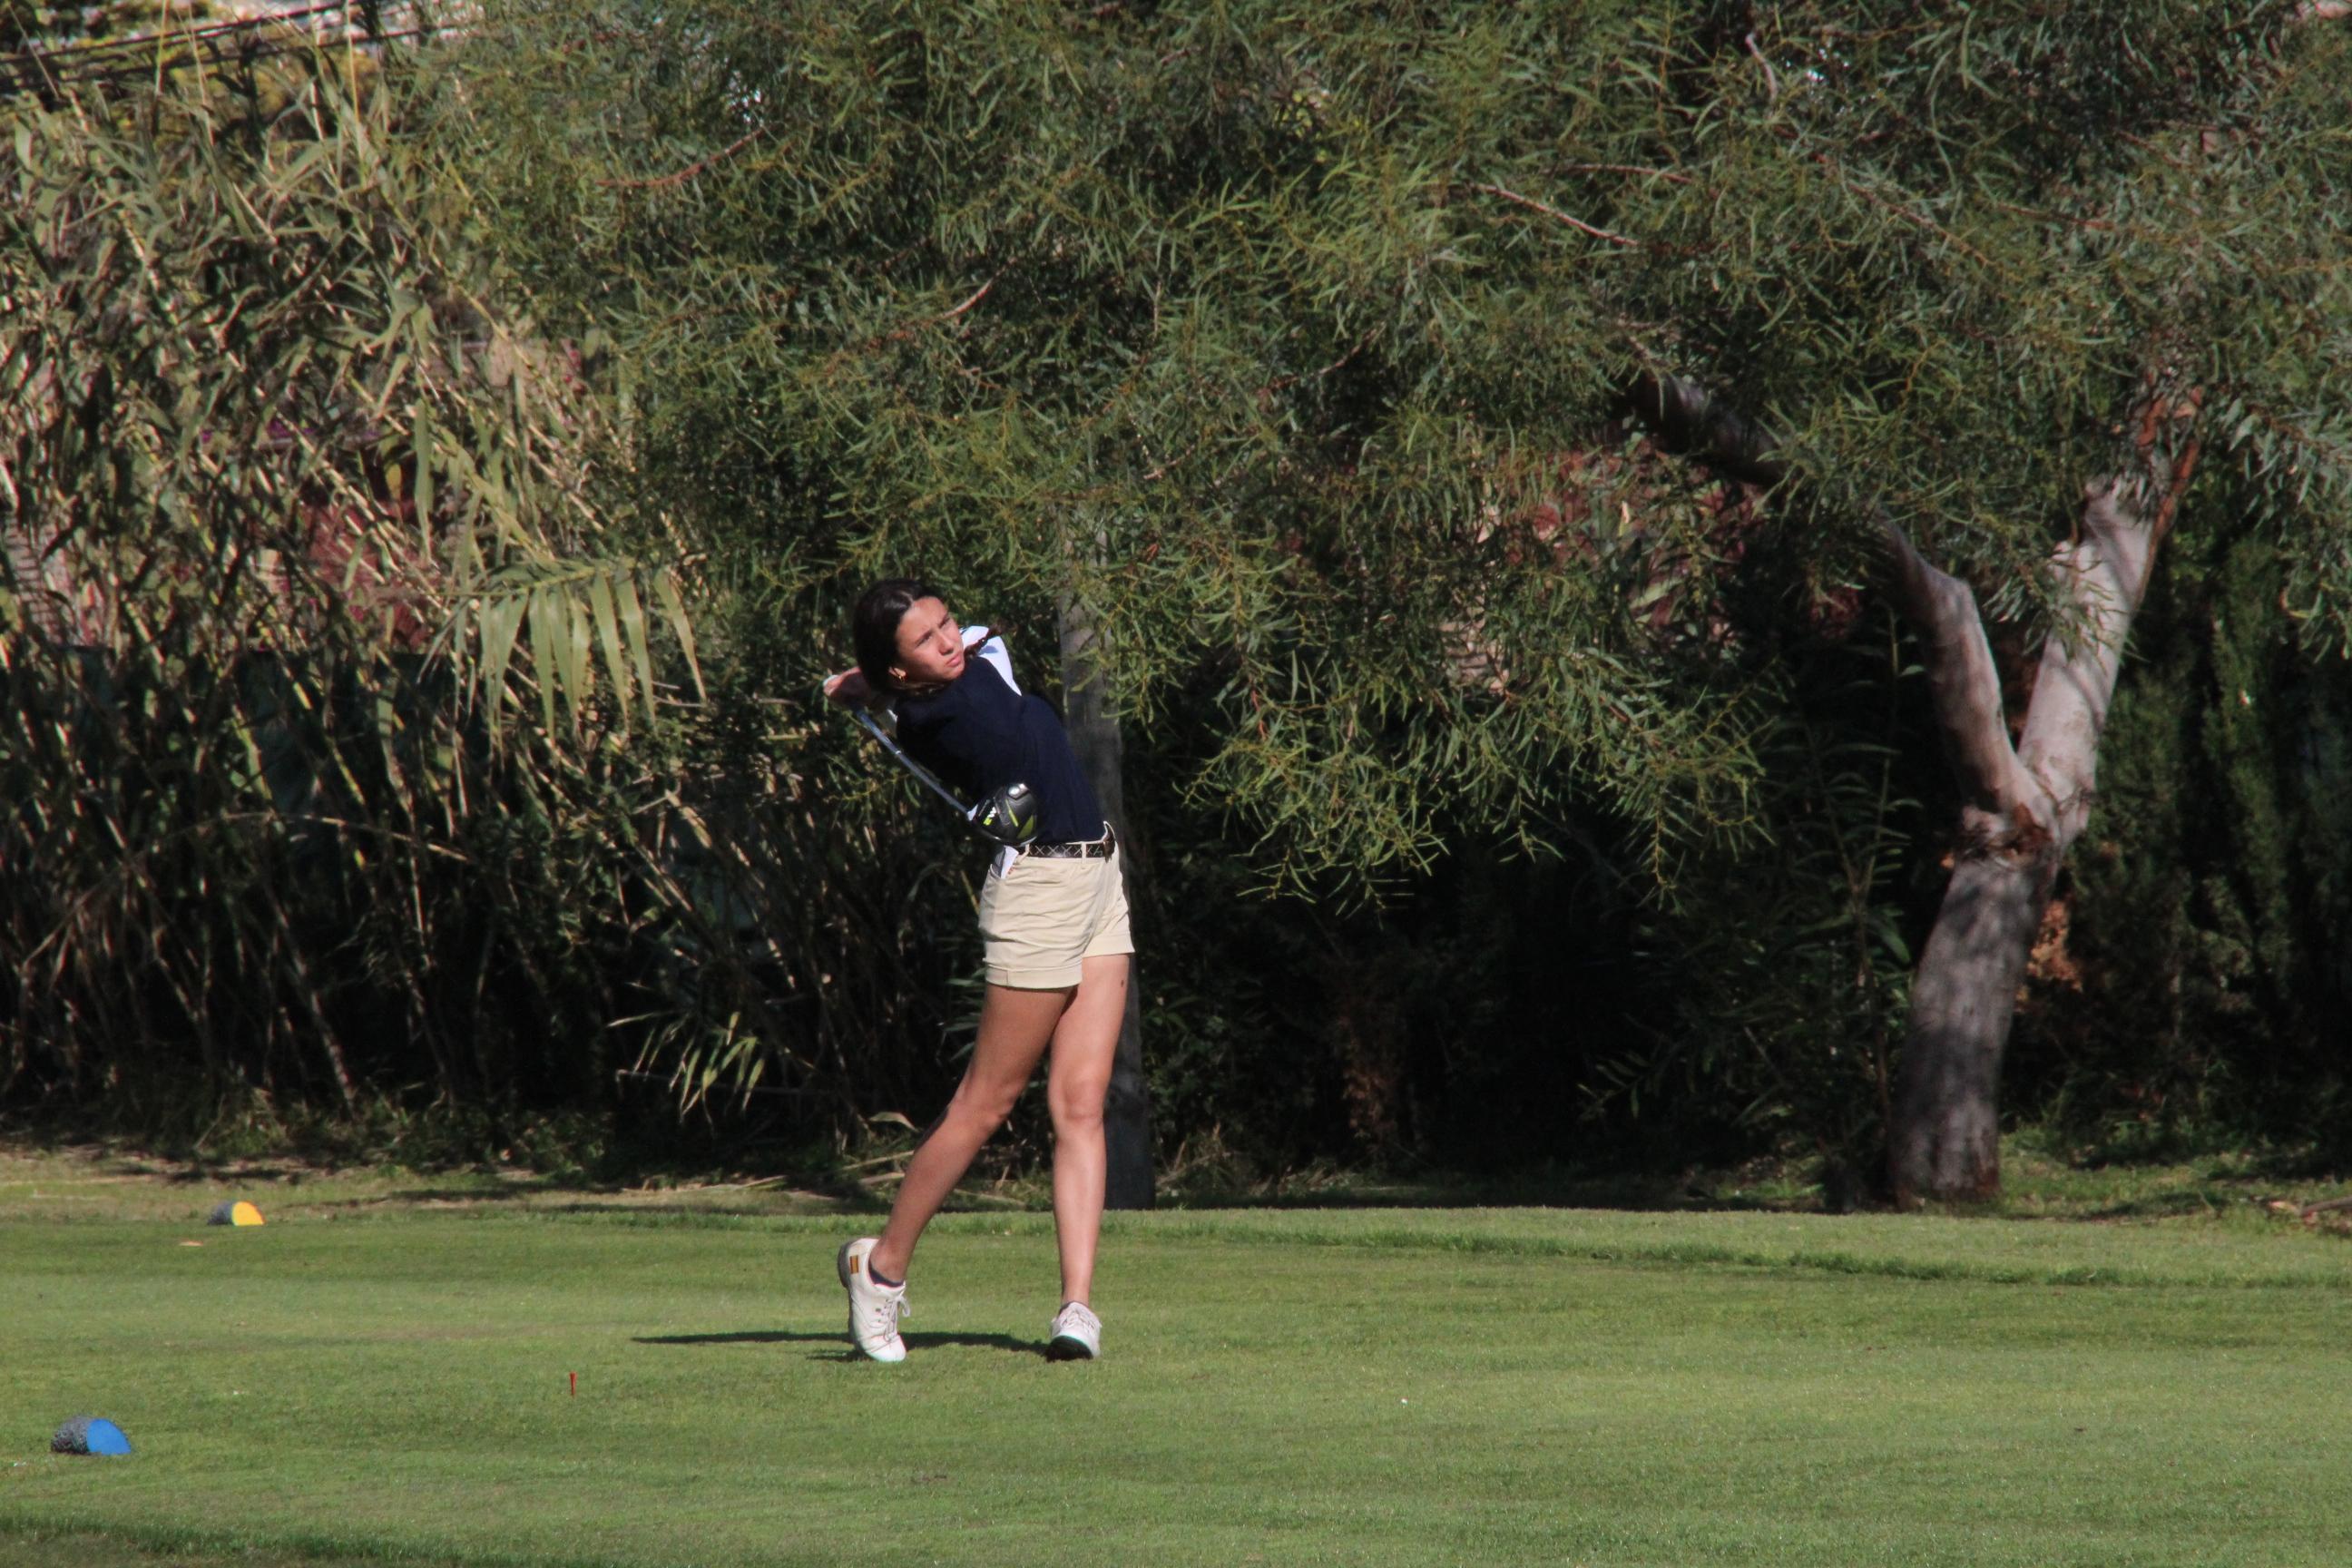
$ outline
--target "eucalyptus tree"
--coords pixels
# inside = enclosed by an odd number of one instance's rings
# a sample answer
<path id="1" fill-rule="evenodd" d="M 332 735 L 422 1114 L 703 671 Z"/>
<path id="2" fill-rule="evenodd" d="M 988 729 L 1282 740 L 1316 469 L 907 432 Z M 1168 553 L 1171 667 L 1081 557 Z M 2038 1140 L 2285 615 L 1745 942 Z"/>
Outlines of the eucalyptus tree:
<path id="1" fill-rule="evenodd" d="M 1716 205 L 1704 227 L 1619 224 L 1704 256 L 1679 284 L 1703 350 L 1662 359 L 1635 384 L 1644 411 L 1715 458 L 1803 496 L 1856 570 L 1874 575 L 1914 627 L 1958 797 L 1952 879 L 1915 977 L 1887 1173 L 1896 1196 L 1982 1197 L 1998 1188 L 1998 1078 L 2015 995 L 2064 853 L 2089 820 L 2097 750 L 2134 617 L 2167 537 L 2179 528 L 2269 540 L 2293 582 L 2285 600 L 2318 650 L 2347 645 L 2345 528 L 2352 511 L 2352 289 L 2344 214 L 2352 187 L 2352 123 L 2340 89 L 2352 52 L 2342 6 L 2152 5 L 2048 13 L 2033 6 L 1927 8 L 1893 24 L 1817 5 L 1757 16 L 1702 49 L 1722 113 L 1684 142 L 1674 174 Z"/>

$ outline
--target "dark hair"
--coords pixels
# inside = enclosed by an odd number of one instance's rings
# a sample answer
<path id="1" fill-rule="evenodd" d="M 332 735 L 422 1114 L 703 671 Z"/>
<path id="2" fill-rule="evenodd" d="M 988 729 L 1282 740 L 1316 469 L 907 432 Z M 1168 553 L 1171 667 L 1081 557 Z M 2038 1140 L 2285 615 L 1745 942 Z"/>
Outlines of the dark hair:
<path id="1" fill-rule="evenodd" d="M 899 624 L 909 609 L 920 599 L 942 597 L 937 589 L 921 580 L 911 578 L 885 578 L 873 584 L 859 599 L 853 615 L 853 643 L 857 663 L 870 688 L 879 693 L 899 689 L 890 672 L 898 656 L 897 637 Z"/>

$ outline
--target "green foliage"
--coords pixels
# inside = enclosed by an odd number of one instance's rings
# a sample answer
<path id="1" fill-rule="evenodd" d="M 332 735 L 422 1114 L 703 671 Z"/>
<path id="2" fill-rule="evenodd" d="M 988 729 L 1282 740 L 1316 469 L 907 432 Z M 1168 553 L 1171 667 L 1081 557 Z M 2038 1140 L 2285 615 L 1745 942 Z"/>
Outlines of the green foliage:
<path id="1" fill-rule="evenodd" d="M 2207 400 L 2206 445 L 2261 480 L 2240 496 L 2310 574 L 2332 572 L 2329 519 L 2345 510 L 2345 141 L 2336 80 L 2346 54 L 2341 27 L 2297 27 L 2286 9 L 2154 4 L 2049 16 L 2042 6 L 1926 6 L 1883 28 L 1842 26 L 1832 5 L 1753 15 L 1754 44 L 1730 29 L 1700 48 L 1725 113 L 1703 167 L 1684 161 L 1672 249 L 1656 263 L 1663 318 L 1682 347 L 1662 368 L 1694 363 L 1783 429 L 1794 465 L 1853 521 L 1883 504 L 1937 560 L 1969 575 L 1998 619 L 2041 619 L 2053 521 L 2070 514 L 2085 479 L 2109 470 L 2120 417 L 2151 374 L 2198 386 Z"/>
<path id="2" fill-rule="evenodd" d="M 414 1083 L 498 1107 L 596 1097 L 635 961 L 615 957 L 659 904 L 632 883 L 631 720 L 649 729 L 656 668 L 691 669 L 665 533 L 612 510 L 594 475 L 616 450 L 610 423 L 559 353 L 494 307 L 459 205 L 395 131 L 387 95 L 316 58 L 303 89 L 281 104 L 216 81 L 167 79 L 135 113 L 101 92 L 21 119 L 0 184 L 12 216 L 0 256 L 7 572 L 0 600 L 2 858 L 41 873 L 11 879 L 0 921 L 16 984 L 0 1017 L 0 1083 L 110 1104 L 123 1122 L 187 1137 L 250 1092 L 341 1101 Z M 502 726 L 498 710 L 512 688 L 537 689 L 542 728 Z"/>
<path id="3" fill-rule="evenodd" d="M 1276 885 L 1354 890 L 1421 868 L 1462 824 L 1538 837 L 1543 802 L 1596 790 L 1666 855 L 1742 817 L 1748 713 L 1706 669 L 1646 662 L 1623 599 L 1522 531 L 1560 455 L 1590 442 L 1613 398 L 1605 358 L 1584 349 L 1590 291 L 1526 243 L 1525 225 L 1447 197 L 1451 154 L 1398 138 L 1461 136 L 1490 117 L 1444 95 L 1503 91 L 1487 68 L 1530 24 L 1505 20 L 1460 40 L 1258 13 L 1084 19 L 1056 5 L 790 10 L 717 4 L 683 14 L 548 7 L 493 12 L 495 51 L 443 126 L 495 214 L 503 256 L 551 317 L 609 333 L 627 366 L 647 482 L 711 542 L 713 580 L 740 593 L 724 626 L 769 686 L 814 684 L 849 595 L 877 572 L 921 565 L 973 613 L 1038 633 L 1071 601 L 1102 626 L 1101 659 L 1130 719 L 1211 736 L 1185 782 L 1197 808 L 1231 815 Z M 1462 675 L 1465 651 L 1510 678 L 1491 690 Z"/>
<path id="4" fill-rule="evenodd" d="M 1050 689 L 1058 617 L 1083 614 L 1129 736 L 1150 994 L 1172 1131 L 1286 1150 L 1463 1148 L 1515 1085 L 1520 1139 L 1616 1063 L 1704 1125 L 1841 1146 L 1870 1124 L 1909 929 L 1924 726 L 1836 669 L 1883 507 L 2026 644 L 2051 628 L 2048 550 L 2150 384 L 2200 400 L 2205 463 L 2175 525 L 2184 542 L 2250 521 L 2308 647 L 2341 644 L 2352 585 L 2347 34 L 2277 4 L 1656 5 L 1360 7 L 843 4 L 490 2 L 467 37 L 331 89 L 213 100 L 184 84 L 29 122 L 7 173 L 11 502 L 63 580 L 139 591 L 4 598 L 25 737 L 14 738 L 25 824 L 72 821 L 58 898 L 105 886 L 110 847 L 220 842 L 267 910 L 295 876 L 219 824 L 283 821 L 257 726 L 315 724 L 283 767 L 333 866 L 368 837 L 411 847 L 410 870 L 248 928 L 205 901 L 238 882 L 193 859 L 163 910 L 184 930 L 230 930 L 228 968 L 198 941 L 161 967 L 184 1019 L 197 975 L 281 975 L 286 944 L 349 930 L 354 1006 L 462 1035 L 497 985 L 467 955 L 512 959 L 515 1005 L 696 1102 L 751 1089 L 803 1131 L 932 1100 L 951 1070 L 971 867 L 813 700 L 857 589 L 886 570 L 928 574 L 965 614 L 1010 628 L 1025 681 Z M 1629 397 L 1654 374 L 1692 375 L 1778 432 L 1799 482 L 1764 498 L 1679 466 L 1626 431 Z M 88 823 L 67 811 L 81 766 L 31 727 L 114 702 L 139 692 L 106 748 L 129 792 Z M 70 677 L 42 643 L 89 615 L 105 680 Z M 203 805 L 152 808 L 165 747 L 181 747 Z M 20 952 L 43 951 L 65 916 L 26 891 Z M 268 1056 L 318 1050 L 301 1011 L 278 1010 Z M 2265 913 L 2233 942 L 2277 964 L 2290 926 Z M 1523 935 L 1546 920 L 1590 960 L 1569 967 Z M 2250 856 L 2294 835 L 2247 807 Z M 254 708 L 249 666 L 302 696 Z M 473 1080 L 437 1058 L 419 1077 L 459 1093 Z"/>
<path id="5" fill-rule="evenodd" d="M 194 656 L 216 659 L 251 647 L 410 649 L 436 631 L 467 681 L 506 696 L 509 671 L 535 678 L 551 732 L 559 696 L 577 725 L 599 693 L 589 660 L 601 648 L 614 717 L 626 724 L 632 683 L 651 699 L 646 602 L 677 608 L 676 590 L 645 552 L 673 552 L 659 528 L 614 515 L 597 470 L 625 460 L 607 418 L 560 352 L 492 308 L 463 202 L 396 134 L 383 90 L 345 88 L 331 57 L 319 57 L 300 94 L 276 107 L 204 82 L 167 81 L 147 113 L 110 123 L 103 97 L 24 120 L 4 184 L 17 219 L 8 230 L 5 360 L 16 563 L 4 609 L 10 628 L 92 646 L 168 642 L 170 606 L 184 611 Z M 521 666 L 509 657 L 523 636 L 538 657 Z M 478 663 L 467 635 L 480 621 Z"/>
<path id="6" fill-rule="evenodd" d="M 1636 935 L 1658 990 L 1640 1047 L 1596 1068 L 1601 1110 L 1662 1122 L 1676 1146 L 1700 1150 L 1723 1138 L 1794 1156 L 1817 1151 L 1845 1170 L 1871 1168 L 1890 1113 L 1891 1084 L 1918 929 L 1911 914 L 1917 855 L 1919 716 L 1905 711 L 1896 676 L 1902 654 L 1893 626 L 1879 622 L 1875 644 L 1789 652 L 1784 663 L 1797 681 L 1790 719 L 1768 740 L 1761 813 L 1769 848 L 1721 856 L 1689 868 L 1676 900 L 1652 903 Z"/>
<path id="7" fill-rule="evenodd" d="M 1815 491 L 1857 504 L 1812 515 L 1807 552 L 1830 586 L 1861 572 L 1869 510 L 1885 504 L 1939 558 L 1977 574 L 2000 614 L 2037 614 L 2048 542 L 2160 346 L 2180 353 L 2295 560 L 2325 563 L 2326 532 L 2296 521 L 2341 510 L 2345 305 L 2340 110 L 2323 90 L 2344 44 L 2273 5 L 2221 9 L 2165 0 L 2053 20 L 2040 6 L 1934 7 L 1859 26 L 1846 6 L 1482 8 L 1430 17 L 1265 5 L 1089 10 L 1011 1 L 963 7 L 493 8 L 480 73 L 444 127 L 477 166 L 507 258 L 547 308 L 610 332 L 629 365 L 650 482 L 701 514 L 748 621 L 829 627 L 861 577 L 917 563 L 990 615 L 1033 626 L 1072 596 L 1102 626 L 1102 657 L 1126 713 L 1203 726 L 1192 800 L 1234 816 L 1281 886 L 1320 887 L 1411 871 L 1463 824 L 1539 838 L 1547 802 L 1595 795 L 1668 851 L 1748 822 L 1755 708 L 1717 666 L 1660 659 L 1585 537 L 1528 539 L 1519 524 L 1559 487 L 1559 457 L 1590 449 L 1637 372 L 1697 373 L 1772 421 Z M 1500 682 L 1463 679 L 1465 641 Z"/>

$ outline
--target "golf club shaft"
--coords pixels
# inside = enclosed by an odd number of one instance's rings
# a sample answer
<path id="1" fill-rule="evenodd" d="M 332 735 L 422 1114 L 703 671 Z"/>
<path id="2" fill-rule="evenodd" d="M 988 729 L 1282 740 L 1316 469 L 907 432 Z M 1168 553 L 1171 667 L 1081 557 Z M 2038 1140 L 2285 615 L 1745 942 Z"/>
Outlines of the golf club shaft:
<path id="1" fill-rule="evenodd" d="M 908 754 L 869 713 L 858 710 L 854 716 L 908 773 L 967 820 L 971 818 L 971 809 L 963 803 L 940 780 L 926 768 Z"/>

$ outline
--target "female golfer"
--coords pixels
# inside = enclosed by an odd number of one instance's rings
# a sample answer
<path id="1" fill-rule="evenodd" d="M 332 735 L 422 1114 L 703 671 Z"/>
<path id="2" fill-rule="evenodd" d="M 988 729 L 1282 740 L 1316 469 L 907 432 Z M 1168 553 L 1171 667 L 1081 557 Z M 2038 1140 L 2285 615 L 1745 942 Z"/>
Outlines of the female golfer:
<path id="1" fill-rule="evenodd" d="M 850 1334 L 860 1352 L 880 1362 L 899 1362 L 907 1353 L 897 1323 L 905 1313 L 908 1271 L 919 1238 L 984 1142 L 1004 1121 L 1050 1044 L 1048 1101 L 1055 1137 L 1053 1184 L 1063 1303 L 1052 1322 L 1046 1354 L 1055 1359 L 1091 1359 L 1100 1352 L 1100 1324 L 1089 1301 L 1107 1177 L 1103 1107 L 1125 1009 L 1132 942 L 1117 841 L 1050 706 L 1019 690 L 1001 639 L 961 629 L 936 590 L 908 578 L 877 582 L 857 603 L 852 629 L 858 667 L 828 679 L 825 694 L 841 704 L 896 708 L 898 740 L 909 754 L 973 799 L 1017 782 L 1032 787 L 1040 822 L 1034 841 L 998 852 L 978 901 L 987 987 L 968 1071 L 944 1111 L 917 1144 L 882 1236 L 850 1240 L 838 1252 L 837 1271 L 848 1293 Z"/>

